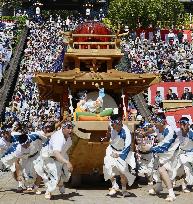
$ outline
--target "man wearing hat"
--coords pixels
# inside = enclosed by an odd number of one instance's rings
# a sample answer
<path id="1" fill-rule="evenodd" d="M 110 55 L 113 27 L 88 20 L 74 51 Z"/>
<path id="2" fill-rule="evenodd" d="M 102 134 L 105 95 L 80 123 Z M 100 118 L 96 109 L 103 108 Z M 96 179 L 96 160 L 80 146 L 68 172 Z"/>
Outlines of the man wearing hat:
<path id="1" fill-rule="evenodd" d="M 193 130 L 190 126 L 190 122 L 188 118 L 186 117 L 182 117 L 178 122 L 180 126 L 180 130 L 177 133 L 178 137 L 180 141 L 180 146 L 178 155 L 176 164 L 175 165 L 173 169 L 173 174 L 172 179 L 176 179 L 175 178 L 181 167 L 182 169 L 182 166 L 185 173 L 185 175 L 184 179 L 182 183 L 182 191 L 186 193 L 188 193 L 190 192 L 187 187 L 187 185 L 193 185 L 193 173 L 192 169 L 193 159 Z"/>
<path id="2" fill-rule="evenodd" d="M 41 131 L 37 132 L 33 132 L 29 134 L 25 134 L 21 132 L 18 136 L 16 141 L 14 141 L 12 145 L 7 150 L 1 158 L 1 160 L 6 167 L 12 169 L 10 170 L 14 173 L 14 177 L 17 182 L 18 180 L 18 187 L 17 191 L 22 193 L 24 186 L 23 178 L 21 177 L 20 168 L 24 177 L 25 182 L 29 188 L 30 191 L 32 187 L 30 183 L 35 180 L 40 178 L 35 173 L 33 161 L 39 156 L 39 153 L 42 147 L 42 143 L 44 139 L 50 135 L 48 128 L 46 127 Z"/>
<path id="3" fill-rule="evenodd" d="M 157 135 L 158 143 L 157 145 L 152 147 L 153 146 L 147 145 L 148 144 L 142 146 L 142 151 L 147 152 L 151 152 L 157 155 L 158 157 L 158 176 L 159 180 L 157 180 L 156 186 L 152 189 L 150 189 L 149 194 L 154 195 L 159 192 L 162 191 L 162 181 L 163 181 L 167 188 L 169 193 L 168 198 L 167 196 L 166 201 L 174 201 L 176 198 L 173 189 L 172 181 L 171 181 L 169 173 L 173 172 L 172 171 L 172 167 L 171 166 L 175 158 L 177 148 L 179 147 L 179 140 L 177 140 L 177 135 L 171 126 L 167 125 L 165 115 L 159 115 L 161 116 L 156 116 L 151 119 L 153 120 L 155 126 Z"/>
<path id="4" fill-rule="evenodd" d="M 110 143 L 106 150 L 106 155 L 104 159 L 104 163 L 103 170 L 105 180 L 109 180 L 110 179 L 112 183 L 112 187 L 109 192 L 109 195 L 112 196 L 116 194 L 119 189 L 119 187 L 117 183 L 116 182 L 115 176 L 121 176 L 122 191 L 122 195 L 125 197 L 129 195 L 127 191 L 126 192 L 126 187 L 127 183 L 131 186 L 133 183 L 135 179 L 135 175 L 132 174 L 129 169 L 129 165 L 133 170 L 136 166 L 134 155 L 134 154 L 131 150 L 131 135 L 130 131 L 126 125 L 122 124 L 122 118 L 118 115 L 112 115 L 108 133 L 107 134 L 110 140 Z"/>
<path id="5" fill-rule="evenodd" d="M 72 143 L 71 136 L 73 126 L 72 122 L 68 121 L 65 121 L 62 126 L 60 130 L 56 131 L 51 137 L 49 141 L 44 145 L 41 151 L 40 155 L 35 162 L 35 171 L 36 171 L 38 175 L 42 177 L 46 187 L 45 199 L 51 199 L 51 194 L 56 188 L 58 184 L 59 188 L 59 189 L 61 193 L 65 193 L 65 189 L 63 183 L 63 182 L 67 182 L 69 179 L 71 174 L 70 173 L 73 169 L 72 165 L 69 160 L 69 158 L 67 154 L 67 150 L 71 147 Z"/>

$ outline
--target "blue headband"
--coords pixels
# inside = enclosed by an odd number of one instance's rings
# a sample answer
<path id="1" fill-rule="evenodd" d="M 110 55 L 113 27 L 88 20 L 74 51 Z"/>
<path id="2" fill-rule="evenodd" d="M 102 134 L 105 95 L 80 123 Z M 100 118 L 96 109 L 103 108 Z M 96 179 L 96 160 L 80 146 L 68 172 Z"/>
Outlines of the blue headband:
<path id="1" fill-rule="evenodd" d="M 166 120 L 164 119 L 163 119 L 157 116 L 156 116 L 151 119 L 155 122 L 162 123 Z"/>
<path id="2" fill-rule="evenodd" d="M 111 124 L 120 124 L 122 122 L 121 119 L 116 119 L 118 120 L 111 120 Z"/>
<path id="3" fill-rule="evenodd" d="M 19 143 L 22 145 L 24 145 L 30 142 L 28 138 L 24 143 Z"/>
<path id="4" fill-rule="evenodd" d="M 185 120 L 181 120 L 179 121 L 178 122 L 178 123 L 183 124 L 189 124 L 189 121 Z"/>
<path id="5" fill-rule="evenodd" d="M 72 127 L 73 129 L 74 125 L 71 121 L 66 121 L 62 126 L 62 128 L 71 127 Z"/>
<path id="6" fill-rule="evenodd" d="M 142 128 L 148 128 L 152 127 L 152 124 L 150 123 L 146 123 L 142 125 Z"/>

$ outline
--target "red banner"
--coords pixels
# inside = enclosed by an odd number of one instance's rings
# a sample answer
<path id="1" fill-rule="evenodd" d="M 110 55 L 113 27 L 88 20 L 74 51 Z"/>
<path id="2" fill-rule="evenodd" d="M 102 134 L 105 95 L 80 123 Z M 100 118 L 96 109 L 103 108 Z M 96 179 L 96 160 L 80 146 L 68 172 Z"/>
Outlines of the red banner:
<path id="1" fill-rule="evenodd" d="M 140 37 L 140 32 L 141 34 L 144 30 L 145 34 L 145 38 L 148 39 L 149 39 L 149 34 L 150 32 L 154 32 L 155 31 L 151 28 L 147 29 L 137 29 L 137 31 L 136 32 L 138 37 Z M 188 40 L 189 43 L 191 43 L 192 39 L 191 35 L 192 31 L 190 30 L 183 30 L 183 34 L 184 34 L 183 38 L 183 42 L 185 39 Z M 167 29 L 162 29 L 160 33 L 161 33 L 161 38 L 164 42 L 166 40 L 167 34 L 168 36 L 169 30 Z M 181 31 L 179 30 L 173 30 L 173 33 L 176 35 Z"/>

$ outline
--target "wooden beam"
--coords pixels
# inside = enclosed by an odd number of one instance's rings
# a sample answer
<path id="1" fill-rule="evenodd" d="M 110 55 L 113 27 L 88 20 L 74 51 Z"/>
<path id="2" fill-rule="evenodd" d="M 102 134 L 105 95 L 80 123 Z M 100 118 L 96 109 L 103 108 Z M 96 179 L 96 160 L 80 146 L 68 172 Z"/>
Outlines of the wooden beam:
<path id="1" fill-rule="evenodd" d="M 95 60 L 93 59 L 100 60 L 105 60 L 108 61 L 106 60 L 110 61 L 112 59 L 109 57 L 78 57 L 79 60 Z"/>
<path id="2" fill-rule="evenodd" d="M 74 42 L 74 45 L 115 45 L 115 42 Z"/>
<path id="3" fill-rule="evenodd" d="M 73 38 L 78 37 L 110 37 L 108 38 L 116 37 L 116 35 L 107 35 L 93 34 L 72 34 L 72 37 L 75 37 Z"/>

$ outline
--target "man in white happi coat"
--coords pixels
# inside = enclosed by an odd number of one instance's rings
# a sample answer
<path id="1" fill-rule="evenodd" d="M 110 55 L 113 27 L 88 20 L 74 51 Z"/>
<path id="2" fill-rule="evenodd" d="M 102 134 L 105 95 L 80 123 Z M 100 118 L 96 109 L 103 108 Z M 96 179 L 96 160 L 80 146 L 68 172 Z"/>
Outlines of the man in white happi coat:
<path id="1" fill-rule="evenodd" d="M 11 143 L 11 137 L 10 130 L 8 129 L 6 129 L 2 131 L 2 134 L 0 138 L 0 158 L 2 157 L 5 152 L 6 152 L 9 147 Z M 0 170 L 4 170 L 5 168 L 5 167 L 1 161 L 0 162 Z"/>
<path id="2" fill-rule="evenodd" d="M 122 120 L 120 116 L 116 115 L 112 115 L 111 117 L 111 121 L 108 134 L 109 134 L 108 137 L 110 137 L 110 143 L 106 150 L 106 155 L 104 159 L 104 163 L 103 170 L 105 180 L 109 180 L 110 179 L 112 183 L 112 187 L 109 192 L 109 195 L 112 196 L 116 194 L 119 189 L 115 176 L 120 176 L 121 178 L 122 189 L 122 193 L 124 197 L 129 196 L 129 194 L 126 190 L 126 187 L 127 183 L 131 186 L 133 183 L 135 179 L 135 175 L 130 172 L 130 170 L 135 168 L 136 166 L 135 157 L 134 159 L 134 154 L 131 150 L 131 135 L 130 131 L 126 125 L 122 124 Z"/>
<path id="3" fill-rule="evenodd" d="M 6 167 L 11 169 L 13 173 L 15 180 L 18 181 L 18 187 L 17 192 L 22 192 L 25 187 L 25 184 L 26 184 L 30 191 L 32 183 L 37 179 L 41 180 L 39 176 L 38 178 L 34 169 L 33 161 L 37 158 L 42 147 L 42 144 L 46 138 L 46 133 L 42 132 L 31 132 L 33 133 L 27 135 L 22 133 L 18 136 L 17 141 L 18 142 L 13 143 L 7 150 L 2 157 L 1 160 Z"/>
<path id="4" fill-rule="evenodd" d="M 145 152 L 145 153 L 140 150 L 142 144 L 147 143 L 153 145 L 151 146 L 155 145 L 155 139 L 156 135 L 153 129 L 153 128 L 152 124 L 148 123 L 145 123 L 137 129 L 135 133 L 136 133 L 137 143 L 136 149 L 138 154 L 137 155 L 139 166 L 138 173 L 140 174 L 144 174 L 148 181 L 148 185 L 152 185 L 153 181 L 153 176 L 154 170 L 153 165 L 154 167 L 154 156 L 152 152 Z"/>
<path id="5" fill-rule="evenodd" d="M 71 136 L 73 125 L 70 121 L 66 121 L 62 126 L 62 128 L 54 133 L 51 137 L 49 141 L 48 140 L 42 149 L 39 157 L 34 161 L 35 165 L 35 171 L 36 171 L 38 175 L 42 177 L 45 184 L 46 189 L 45 198 L 47 199 L 51 199 L 51 194 L 56 188 L 58 184 L 59 188 L 59 189 L 61 193 L 65 193 L 65 190 L 63 182 L 67 182 L 71 176 L 70 172 L 72 172 L 73 168 L 71 163 L 70 162 L 67 154 L 67 150 L 71 147 L 72 143 Z"/>
<path id="6" fill-rule="evenodd" d="M 184 178 L 182 184 L 182 191 L 186 193 L 188 193 L 190 192 L 188 188 L 186 187 L 189 185 L 193 185 L 193 141 L 193 129 L 191 128 L 190 127 L 190 123 L 188 118 L 186 117 L 182 117 L 179 121 L 180 126 L 180 130 L 176 132 L 180 141 L 180 146 L 178 154 L 176 158 L 176 161 L 173 166 L 173 174 L 172 179 L 175 179 L 176 176 L 178 176 L 179 172 L 182 168 L 183 169 L 185 173 Z"/>
<path id="7" fill-rule="evenodd" d="M 155 188 L 154 188 L 149 191 L 149 194 L 154 194 L 158 193 L 163 190 L 162 189 L 162 180 L 166 186 L 168 190 L 169 194 L 166 200 L 170 202 L 175 200 L 176 198 L 173 189 L 172 180 L 171 182 L 170 176 L 172 171 L 172 167 L 171 167 L 175 157 L 175 155 L 179 146 L 179 140 L 177 140 L 177 136 L 175 132 L 172 128 L 171 126 L 167 125 L 165 116 L 164 115 L 162 116 L 157 116 L 153 118 L 153 120 L 155 124 L 157 134 L 158 144 L 155 146 L 145 145 L 142 147 L 142 151 L 148 152 L 148 151 L 153 153 L 157 155 L 158 159 L 158 170 L 159 176 L 158 174 L 160 180 L 157 181 Z"/>

